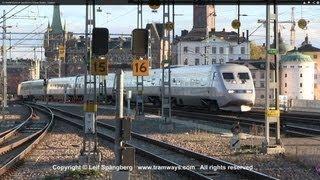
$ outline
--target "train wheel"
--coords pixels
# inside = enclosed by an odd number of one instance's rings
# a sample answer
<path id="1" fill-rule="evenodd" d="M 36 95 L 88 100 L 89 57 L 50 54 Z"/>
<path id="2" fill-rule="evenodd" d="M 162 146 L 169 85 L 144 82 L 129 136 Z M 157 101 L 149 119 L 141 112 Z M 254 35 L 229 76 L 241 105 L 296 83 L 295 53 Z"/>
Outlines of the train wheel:
<path id="1" fill-rule="evenodd" d="M 219 110 L 219 107 L 216 101 L 212 101 L 209 103 L 209 107 L 208 108 L 210 112 L 215 112 Z"/>

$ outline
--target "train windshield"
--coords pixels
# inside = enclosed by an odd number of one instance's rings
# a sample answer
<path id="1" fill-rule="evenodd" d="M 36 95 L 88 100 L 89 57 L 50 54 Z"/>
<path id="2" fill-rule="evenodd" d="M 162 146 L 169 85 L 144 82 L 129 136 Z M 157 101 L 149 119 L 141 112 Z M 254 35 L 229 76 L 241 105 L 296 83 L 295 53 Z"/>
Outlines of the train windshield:
<path id="1" fill-rule="evenodd" d="M 238 75 L 239 79 L 244 80 L 249 80 L 250 78 L 248 73 L 238 73 Z"/>
<path id="2" fill-rule="evenodd" d="M 234 78 L 234 77 L 233 73 L 222 73 L 224 79 L 227 80 L 233 80 Z"/>

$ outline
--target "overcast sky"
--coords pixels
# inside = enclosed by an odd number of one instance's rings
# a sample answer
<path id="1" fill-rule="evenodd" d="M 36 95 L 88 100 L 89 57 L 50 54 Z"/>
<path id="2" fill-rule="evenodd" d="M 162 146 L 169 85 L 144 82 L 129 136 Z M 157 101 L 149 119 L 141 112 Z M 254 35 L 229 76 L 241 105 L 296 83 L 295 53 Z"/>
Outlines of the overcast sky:
<path id="1" fill-rule="evenodd" d="M 7 32 L 44 32 L 47 26 L 48 21 L 52 22 L 53 6 L 18 6 L 13 9 L 14 6 L 1 6 L 1 10 L 12 11 L 5 16 L 9 17 L 22 9 L 17 15 L 19 19 L 12 17 L 6 21 L 7 26 L 12 26 L 12 28 L 8 28 Z M 97 12 L 96 27 L 107 27 L 110 33 L 121 33 L 130 34 L 133 29 L 137 27 L 137 6 L 96 6 L 101 8 L 103 12 Z M 296 46 L 299 46 L 304 39 L 305 35 L 309 34 L 309 39 L 314 46 L 320 47 L 320 6 L 283 6 L 279 6 L 279 21 L 289 21 L 291 18 L 291 8 L 295 7 L 295 20 L 302 18 L 306 19 L 310 21 L 307 30 L 303 30 L 296 26 Z M 60 6 L 62 25 L 66 21 L 67 31 L 74 32 L 84 32 L 85 26 L 85 6 Z M 241 16 L 241 32 L 248 29 L 250 34 L 260 25 L 257 21 L 265 18 L 265 6 L 260 6 L 242 6 L 240 13 L 248 16 Z M 216 6 L 216 30 L 219 31 L 224 28 L 228 31 L 233 30 L 230 24 L 232 20 L 237 18 L 237 6 Z M 193 25 L 192 20 L 193 10 L 192 6 L 176 6 L 175 13 L 177 14 L 176 19 L 176 34 L 180 35 L 181 30 L 186 29 L 190 31 Z M 150 22 L 162 22 L 162 9 L 160 8 L 157 13 L 152 12 L 148 6 L 143 6 L 143 26 Z M 33 53 L 32 49 L 15 48 L 12 52 L 12 58 L 21 57 L 28 57 L 33 58 Z M 265 29 L 263 26 L 250 36 L 250 40 L 262 44 L 265 40 Z M 291 24 L 287 23 L 281 23 L 280 26 L 284 40 L 289 44 L 290 40 L 290 32 Z M 32 41 L 26 40 L 22 42 L 12 41 L 11 44 L 30 45 L 41 46 L 43 41 L 37 40 Z M 31 35 L 27 37 L 41 39 L 42 36 Z M 27 35 L 16 35 L 11 38 L 22 38 Z M 41 57 L 40 52 L 37 52 L 37 58 Z M 9 40 L 5 44 L 9 46 Z M 15 51 L 27 51 L 25 52 L 13 52 Z M 30 17 L 37 17 L 35 19 Z M 36 50 L 41 51 L 40 48 Z"/>

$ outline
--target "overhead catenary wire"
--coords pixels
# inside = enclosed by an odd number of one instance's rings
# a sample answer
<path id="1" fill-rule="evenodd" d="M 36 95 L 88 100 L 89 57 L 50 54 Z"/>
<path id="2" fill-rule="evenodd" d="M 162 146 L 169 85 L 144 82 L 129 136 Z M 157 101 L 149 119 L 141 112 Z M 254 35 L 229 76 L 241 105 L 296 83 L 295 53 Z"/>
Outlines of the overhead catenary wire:
<path id="1" fill-rule="evenodd" d="M 19 6 L 17 5 L 15 6 L 3 15 L 0 17 L 0 19 L 1 19 L 7 15 L 13 10 L 17 7 Z"/>
<path id="2" fill-rule="evenodd" d="M 13 45 L 10 46 L 7 50 L 13 49 L 12 48 L 12 47 L 20 44 L 26 40 L 23 40 L 31 34 L 28 34 L 26 35 L 20 40 Z M 42 26 L 44 25 L 44 23 L 34 29 L 31 33 L 32 33 L 37 30 Z M 39 34 L 33 34 L 33 36 L 31 36 L 31 38 L 37 35 Z M 42 31 L 44 31 L 48 30 L 46 29 L 44 30 Z"/>
<path id="3" fill-rule="evenodd" d="M 2 20 L 0 23 L 4 23 L 2 22 L 4 21 L 11 18 L 12 17 L 26 9 L 32 5 L 29 5 L 27 6 L 26 7 L 22 9 L 10 16 Z"/>

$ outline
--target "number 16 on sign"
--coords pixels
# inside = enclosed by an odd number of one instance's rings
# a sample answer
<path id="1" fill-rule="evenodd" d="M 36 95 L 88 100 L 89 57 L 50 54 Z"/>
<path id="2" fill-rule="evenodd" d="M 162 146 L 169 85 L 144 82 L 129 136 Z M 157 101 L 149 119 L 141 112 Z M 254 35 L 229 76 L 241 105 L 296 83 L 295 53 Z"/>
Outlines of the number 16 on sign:
<path id="1" fill-rule="evenodd" d="M 149 61 L 148 59 L 145 59 L 141 60 L 134 60 L 132 65 L 133 71 L 133 76 L 149 76 Z"/>

